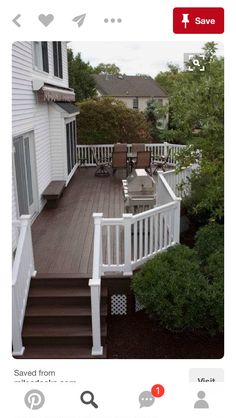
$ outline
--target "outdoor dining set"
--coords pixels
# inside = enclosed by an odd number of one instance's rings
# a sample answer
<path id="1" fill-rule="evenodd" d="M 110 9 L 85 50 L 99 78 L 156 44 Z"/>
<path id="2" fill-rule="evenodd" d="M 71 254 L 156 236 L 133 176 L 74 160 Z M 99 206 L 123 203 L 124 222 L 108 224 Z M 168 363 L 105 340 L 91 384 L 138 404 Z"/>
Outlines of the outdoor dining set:
<path id="1" fill-rule="evenodd" d="M 169 155 L 163 156 L 159 156 L 157 160 L 152 154 L 151 151 L 145 149 L 145 144 L 140 143 L 136 143 L 132 144 L 131 148 L 128 148 L 127 144 L 121 143 L 114 144 L 114 145 L 112 154 L 103 159 L 100 159 L 97 157 L 95 148 L 91 148 L 92 155 L 97 168 L 95 172 L 95 176 L 107 176 L 111 175 L 111 168 L 113 176 L 117 170 L 126 169 L 126 177 L 135 169 L 143 169 L 147 171 L 150 175 L 156 175 L 158 170 L 164 170 L 168 163 L 168 159 Z"/>

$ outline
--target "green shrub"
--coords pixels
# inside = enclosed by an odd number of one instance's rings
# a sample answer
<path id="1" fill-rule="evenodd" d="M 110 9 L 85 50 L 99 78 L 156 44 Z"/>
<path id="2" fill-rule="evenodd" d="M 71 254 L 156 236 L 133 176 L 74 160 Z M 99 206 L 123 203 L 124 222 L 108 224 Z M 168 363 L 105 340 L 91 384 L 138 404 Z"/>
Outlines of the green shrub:
<path id="1" fill-rule="evenodd" d="M 201 273 L 195 252 L 186 246 L 178 245 L 156 256 L 145 264 L 139 272 L 135 273 L 132 284 L 132 287 L 137 298 L 149 314 L 156 315 L 165 327 L 172 330 L 188 328 L 201 328 L 205 326 L 205 309 L 207 285 L 207 281 L 203 274 Z"/>
<path id="2" fill-rule="evenodd" d="M 132 283 L 133 290 L 138 300 L 149 314 L 158 318 L 164 327 L 171 330 L 196 329 L 203 329 L 207 330 L 209 334 L 214 334 L 223 330 L 224 313 L 224 300 L 223 255 L 222 251 L 216 251 L 207 258 L 207 265 L 202 268 L 196 251 L 182 245 L 178 245 L 156 256 L 141 267 L 139 272 L 135 273 Z"/>
<path id="3" fill-rule="evenodd" d="M 223 252 L 224 240 L 224 226 L 217 223 L 213 223 L 200 228 L 196 235 L 195 240 L 195 249 L 197 253 L 201 263 L 202 264 L 208 263 L 208 259 L 210 255 L 217 251 Z"/>
<path id="4" fill-rule="evenodd" d="M 80 114 L 77 118 L 77 126 L 78 144 L 107 144 L 119 142 L 130 143 L 134 143 L 138 142 L 145 143 L 150 142 L 150 129 L 143 113 L 132 109 L 127 108 L 121 100 L 105 97 L 88 100 L 78 104 L 80 108 Z"/>

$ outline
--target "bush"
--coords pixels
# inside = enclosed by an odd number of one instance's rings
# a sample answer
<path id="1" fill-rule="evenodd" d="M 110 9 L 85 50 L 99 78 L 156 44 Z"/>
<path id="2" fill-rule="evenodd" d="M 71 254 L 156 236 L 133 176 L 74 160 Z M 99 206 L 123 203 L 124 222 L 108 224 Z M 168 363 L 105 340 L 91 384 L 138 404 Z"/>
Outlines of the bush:
<path id="1" fill-rule="evenodd" d="M 145 308 L 148 313 L 157 316 L 165 327 L 172 330 L 188 328 L 202 328 L 205 324 L 205 296 L 207 288 L 207 281 L 203 274 L 201 273 L 195 252 L 186 246 L 178 245 L 158 255 L 144 265 L 139 272 L 134 275 L 132 287 L 138 300 Z"/>
<path id="2" fill-rule="evenodd" d="M 199 254 L 194 250 L 182 245 L 177 245 L 156 256 L 142 267 L 139 272 L 135 273 L 132 283 L 132 287 L 138 300 L 149 314 L 156 316 L 164 327 L 171 330 L 196 329 L 203 329 L 207 330 L 209 334 L 214 334 L 223 330 L 224 313 L 224 299 L 223 258 L 223 252 L 218 250 L 209 255 L 207 262 L 203 268 L 199 260 Z M 204 257 L 207 255 L 203 253 Z"/>
<path id="3" fill-rule="evenodd" d="M 213 223 L 200 228 L 195 237 L 195 249 L 198 255 L 201 264 L 208 264 L 208 259 L 210 255 L 217 251 L 223 252 L 224 240 L 224 226 L 217 223 Z"/>
<path id="4" fill-rule="evenodd" d="M 79 103 L 80 110 L 80 114 L 77 119 L 77 124 L 78 144 L 106 144 L 119 142 L 130 143 L 135 143 L 139 142 L 144 143 L 150 142 L 150 129 L 143 113 L 132 109 L 128 109 L 124 103 L 116 99 L 108 98 L 97 98 Z"/>

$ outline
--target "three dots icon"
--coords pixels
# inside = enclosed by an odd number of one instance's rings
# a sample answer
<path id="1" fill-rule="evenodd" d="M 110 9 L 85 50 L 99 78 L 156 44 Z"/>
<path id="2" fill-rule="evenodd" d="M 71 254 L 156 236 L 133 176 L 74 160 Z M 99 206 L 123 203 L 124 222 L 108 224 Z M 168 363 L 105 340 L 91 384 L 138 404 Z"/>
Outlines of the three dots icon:
<path id="1" fill-rule="evenodd" d="M 116 19 L 114 18 L 110 18 L 112 19 L 105 18 L 104 21 L 104 23 L 109 23 L 109 22 L 113 23 L 117 22 L 118 23 L 122 23 L 122 19 L 120 18 Z"/>

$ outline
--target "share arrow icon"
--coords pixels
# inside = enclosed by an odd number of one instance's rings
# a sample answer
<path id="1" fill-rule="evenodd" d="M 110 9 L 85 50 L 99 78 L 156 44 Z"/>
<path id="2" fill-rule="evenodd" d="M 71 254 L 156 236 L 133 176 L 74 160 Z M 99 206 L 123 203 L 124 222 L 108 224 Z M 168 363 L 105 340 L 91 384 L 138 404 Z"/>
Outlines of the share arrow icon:
<path id="1" fill-rule="evenodd" d="M 86 15 L 87 14 L 81 14 L 83 15 L 76 16 L 76 17 L 72 19 L 72 21 L 77 23 L 78 27 L 81 27 L 83 25 Z"/>
<path id="2" fill-rule="evenodd" d="M 18 20 L 21 16 L 19 13 L 12 21 L 16 26 L 21 27 L 20 22 L 19 24 Z"/>

